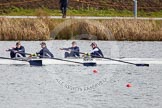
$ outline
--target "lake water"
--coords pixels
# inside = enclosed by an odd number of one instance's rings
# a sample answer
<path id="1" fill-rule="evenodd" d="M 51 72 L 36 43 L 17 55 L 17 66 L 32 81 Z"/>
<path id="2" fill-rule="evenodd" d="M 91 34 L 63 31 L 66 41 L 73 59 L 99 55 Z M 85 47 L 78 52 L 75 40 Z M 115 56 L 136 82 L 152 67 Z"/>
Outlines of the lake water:
<path id="1" fill-rule="evenodd" d="M 52 65 L 40 67 L 31 67 L 27 65 L 16 66 L 14 65 L 0 65 L 0 108 L 162 108 L 162 65 L 152 65 L 149 67 L 138 67 L 131 65 L 105 65 L 93 67 L 86 67 L 79 65 L 74 66 L 70 65 Z M 162 42 L 118 42 L 96 41 L 96 42 L 106 57 L 115 57 L 119 58 L 123 57 L 130 58 L 162 58 Z M 71 46 L 71 41 L 48 41 L 47 44 L 49 49 L 54 53 L 55 57 L 62 58 L 64 57 L 64 52 L 59 50 L 60 47 L 66 47 Z M 22 43 L 25 47 L 27 52 L 34 53 L 40 50 L 39 42 L 29 41 L 31 42 L 23 41 Z M 0 44 L 0 55 L 4 57 L 9 57 L 9 53 L 4 50 L 15 45 L 15 41 L 2 41 Z M 82 52 L 88 52 L 91 50 L 90 43 L 93 41 L 77 41 L 78 45 L 79 45 Z M 133 87 L 125 87 L 129 82 Z M 97 73 L 94 73 L 93 70 L 97 70 Z"/>

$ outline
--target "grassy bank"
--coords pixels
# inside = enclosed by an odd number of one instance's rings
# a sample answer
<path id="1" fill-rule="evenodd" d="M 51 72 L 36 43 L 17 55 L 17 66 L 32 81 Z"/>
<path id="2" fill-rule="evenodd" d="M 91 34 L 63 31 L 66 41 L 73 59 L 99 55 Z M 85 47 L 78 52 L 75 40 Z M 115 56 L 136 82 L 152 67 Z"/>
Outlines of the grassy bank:
<path id="1" fill-rule="evenodd" d="M 94 8 L 84 9 L 77 10 L 75 9 L 70 8 L 67 13 L 70 16 L 113 16 L 111 17 L 118 16 L 124 16 L 126 17 L 133 16 L 133 11 L 125 10 L 118 10 L 112 9 L 102 10 L 98 10 Z M 45 8 L 37 9 L 26 9 L 14 7 L 13 8 L 7 9 L 3 11 L 0 12 L 0 15 L 18 16 L 23 16 L 21 15 L 29 16 L 33 16 L 38 15 L 36 14 L 40 12 L 40 11 L 48 15 L 55 16 L 59 16 L 61 15 L 60 10 L 53 10 Z M 162 17 L 162 9 L 161 11 L 151 12 L 142 11 L 138 11 L 138 16 L 141 17 Z"/>
<path id="2" fill-rule="evenodd" d="M 162 21 L 146 20 L 94 20 L 83 20 L 69 19 L 71 20 L 65 19 L 49 19 L 48 17 L 44 18 L 39 17 L 38 19 L 14 19 L 0 18 L 0 23 L 2 24 L 0 27 L 0 40 L 38 40 L 59 39 L 82 39 L 80 38 L 88 39 L 92 39 L 95 37 L 100 40 L 117 40 L 124 41 L 122 40 L 133 41 L 162 41 Z"/>

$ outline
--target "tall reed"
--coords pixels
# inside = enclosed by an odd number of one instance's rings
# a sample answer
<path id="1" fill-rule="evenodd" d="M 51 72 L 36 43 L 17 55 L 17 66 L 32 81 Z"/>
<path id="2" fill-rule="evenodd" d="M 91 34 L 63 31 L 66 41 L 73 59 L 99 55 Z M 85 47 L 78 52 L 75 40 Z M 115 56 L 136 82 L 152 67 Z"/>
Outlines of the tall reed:
<path id="1" fill-rule="evenodd" d="M 50 38 L 50 32 L 48 26 L 40 19 L 12 19 L 4 18 L 0 18 L 0 25 L 1 23 L 0 30 L 0 40 L 46 40 Z"/>
<path id="2" fill-rule="evenodd" d="M 87 34 L 90 36 L 85 38 L 90 39 L 92 35 L 97 37 L 97 39 L 102 40 L 114 40 L 125 41 L 123 40 L 130 41 L 162 41 L 162 21 L 148 20 L 129 20 L 123 19 L 119 20 L 115 19 L 111 20 L 102 20 L 98 21 L 94 20 L 82 20 L 80 21 L 71 19 L 71 22 L 74 22 L 69 25 L 70 24 L 65 23 L 59 33 L 57 33 L 56 39 L 77 39 L 77 35 Z M 57 29 L 56 31 L 58 32 Z M 55 34 L 54 32 L 53 34 Z"/>
<path id="3" fill-rule="evenodd" d="M 38 40 L 59 39 L 82 39 L 80 38 L 89 39 L 94 39 L 93 37 L 97 37 L 95 39 L 102 40 L 115 40 L 124 41 L 122 40 L 131 41 L 162 41 L 162 21 L 148 20 L 128 20 L 124 19 L 120 20 L 115 19 L 111 20 L 89 20 L 63 19 L 51 19 L 47 17 L 39 17 L 36 19 L 16 19 L 0 18 L 0 40 Z"/>

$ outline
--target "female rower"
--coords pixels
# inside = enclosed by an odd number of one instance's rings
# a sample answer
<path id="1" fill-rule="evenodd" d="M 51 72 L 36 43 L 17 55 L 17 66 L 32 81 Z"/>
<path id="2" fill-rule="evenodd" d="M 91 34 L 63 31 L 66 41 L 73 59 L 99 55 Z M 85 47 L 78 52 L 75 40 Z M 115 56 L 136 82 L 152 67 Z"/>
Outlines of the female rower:
<path id="1" fill-rule="evenodd" d="M 90 46 L 92 47 L 92 51 L 90 53 L 91 57 L 96 58 L 100 58 L 104 57 L 103 53 L 102 52 L 99 48 L 95 42 L 93 42 Z"/>

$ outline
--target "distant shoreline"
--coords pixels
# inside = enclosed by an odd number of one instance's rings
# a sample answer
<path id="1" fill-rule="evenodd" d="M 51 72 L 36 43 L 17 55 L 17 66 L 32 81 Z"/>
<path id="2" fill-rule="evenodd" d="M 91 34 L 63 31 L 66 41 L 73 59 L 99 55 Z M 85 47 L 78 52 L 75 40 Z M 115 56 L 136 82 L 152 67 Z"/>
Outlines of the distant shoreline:
<path id="1" fill-rule="evenodd" d="M 91 8 L 89 9 L 68 9 L 67 14 L 69 16 L 90 16 L 103 17 L 107 16 L 105 17 L 133 17 L 134 15 L 133 10 L 127 10 L 128 9 L 121 10 L 109 8 L 110 9 L 99 9 Z M 13 7 L 13 8 L 11 7 L 10 9 L 6 9 L 3 11 L 2 12 L 3 8 L 0 12 L 0 16 L 41 16 L 39 15 L 48 16 L 62 16 L 61 11 L 57 9 L 42 8 L 32 9 L 28 9 Z M 154 11 L 146 11 L 138 10 L 138 17 L 160 17 L 158 18 L 162 17 L 162 10 Z M 131 8 L 133 9 L 133 7 Z"/>
<path id="2" fill-rule="evenodd" d="M 93 16 L 68 16 L 64 19 L 83 19 L 98 20 L 104 20 L 117 19 L 132 20 L 132 19 L 145 20 L 162 20 L 162 17 L 136 17 L 138 18 L 132 17 L 107 17 Z M 10 18 L 25 19 L 29 19 L 27 18 L 34 19 L 38 18 L 41 16 L 0 16 L 0 18 Z M 56 19 L 63 19 L 62 16 L 44 16 L 44 18 L 49 17 L 47 18 Z"/>

